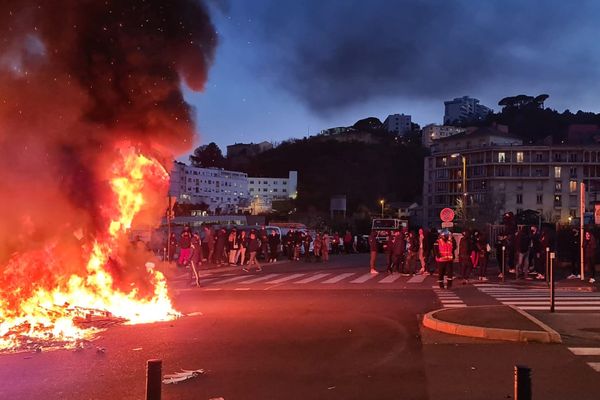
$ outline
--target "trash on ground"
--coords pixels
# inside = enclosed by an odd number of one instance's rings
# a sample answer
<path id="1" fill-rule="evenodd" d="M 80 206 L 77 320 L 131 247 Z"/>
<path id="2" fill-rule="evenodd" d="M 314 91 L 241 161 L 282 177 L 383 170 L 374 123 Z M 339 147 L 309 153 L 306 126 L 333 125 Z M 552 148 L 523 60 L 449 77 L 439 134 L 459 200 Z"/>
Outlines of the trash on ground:
<path id="1" fill-rule="evenodd" d="M 196 370 L 182 370 L 181 372 L 177 372 L 173 374 L 164 375 L 163 380 L 162 379 L 163 384 L 174 384 L 188 380 L 196 377 L 200 375 L 205 373 L 204 369 L 198 369 Z"/>

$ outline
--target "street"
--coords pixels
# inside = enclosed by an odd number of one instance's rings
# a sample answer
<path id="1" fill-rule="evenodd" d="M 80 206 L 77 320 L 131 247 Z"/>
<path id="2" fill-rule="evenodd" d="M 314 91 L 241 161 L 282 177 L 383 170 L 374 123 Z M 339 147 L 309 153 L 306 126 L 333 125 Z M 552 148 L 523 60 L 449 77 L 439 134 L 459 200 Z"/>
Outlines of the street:
<path id="1" fill-rule="evenodd" d="M 600 388 L 600 375 L 587 362 L 600 360 L 579 355 L 569 348 L 599 348 L 598 334 L 591 331 L 586 338 L 575 337 L 573 321 L 598 319 L 597 311 L 584 310 L 555 314 L 554 319 L 564 319 L 571 328 L 563 344 L 506 343 L 452 336 L 420 327 L 420 318 L 424 313 L 447 306 L 454 307 L 498 303 L 503 292 L 496 292 L 494 283 L 476 287 L 472 285 L 458 286 L 449 297 L 434 290 L 435 276 L 368 275 L 367 255 L 335 256 L 330 264 L 304 263 L 281 263 L 265 266 L 261 273 L 233 271 L 204 274 L 201 288 L 189 288 L 184 271 L 173 283 L 176 308 L 187 315 L 175 321 L 135 326 L 115 326 L 102 333 L 90 346 L 80 351 L 64 350 L 0 355 L 0 398 L 23 399 L 139 399 L 144 397 L 146 360 L 156 358 L 163 359 L 163 374 L 189 369 L 205 369 L 205 374 L 175 385 L 162 385 L 163 399 L 373 399 L 461 399 L 506 398 L 512 394 L 513 366 L 521 363 L 532 368 L 533 394 L 535 399 L 596 399 Z M 586 296 L 586 303 L 600 301 L 596 291 L 568 297 Z M 534 288 L 521 288 L 518 293 L 536 293 Z"/>

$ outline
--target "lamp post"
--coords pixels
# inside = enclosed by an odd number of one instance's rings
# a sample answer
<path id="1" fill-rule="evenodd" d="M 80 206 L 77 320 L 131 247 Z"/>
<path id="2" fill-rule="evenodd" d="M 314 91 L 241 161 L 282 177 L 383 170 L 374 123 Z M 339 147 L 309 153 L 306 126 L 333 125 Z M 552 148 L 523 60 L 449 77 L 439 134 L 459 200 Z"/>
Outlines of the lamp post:
<path id="1" fill-rule="evenodd" d="M 381 218 L 385 217 L 384 216 L 384 200 L 382 199 L 379 201 L 381 205 Z"/>
<path id="2" fill-rule="evenodd" d="M 467 215 L 466 216 L 467 210 L 467 205 L 466 207 L 467 199 L 467 195 L 468 195 L 467 191 L 466 172 L 467 174 L 466 165 L 466 157 L 459 153 L 455 153 L 451 155 L 451 158 L 456 158 L 460 156 L 462 163 L 462 189 L 463 193 L 462 198 L 462 211 L 463 229 L 467 228 L 466 227 Z"/>

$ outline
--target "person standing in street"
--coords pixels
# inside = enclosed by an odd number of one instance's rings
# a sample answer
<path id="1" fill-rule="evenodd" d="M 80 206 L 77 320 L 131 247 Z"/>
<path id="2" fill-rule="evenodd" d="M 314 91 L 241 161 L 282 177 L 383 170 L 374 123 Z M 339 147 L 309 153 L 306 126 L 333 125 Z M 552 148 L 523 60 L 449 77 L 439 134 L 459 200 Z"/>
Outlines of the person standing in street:
<path id="1" fill-rule="evenodd" d="M 462 233 L 461 241 L 460 239 L 459 244 L 459 248 L 458 252 L 459 258 L 459 264 L 461 268 L 461 273 L 463 284 L 469 283 L 469 280 L 473 266 L 472 265 L 472 261 L 470 256 L 471 252 L 472 243 L 469 230 L 465 229 Z"/>
<path id="2" fill-rule="evenodd" d="M 228 262 L 231 266 L 236 264 L 236 257 L 239 249 L 239 245 L 237 231 L 234 227 L 230 232 L 228 236 L 227 244 L 228 256 Z"/>
<path id="3" fill-rule="evenodd" d="M 368 238 L 368 241 L 370 253 L 370 273 L 373 274 L 378 274 L 378 272 L 376 268 L 376 262 L 378 249 L 378 245 L 376 237 L 376 232 L 372 231 Z"/>
<path id="4" fill-rule="evenodd" d="M 207 263 L 211 264 L 215 261 L 213 259 L 215 247 L 215 241 L 214 232 L 212 228 L 213 227 L 205 226 L 204 229 L 205 234 L 203 243 L 204 242 L 206 244 L 207 250 Z"/>
<path id="5" fill-rule="evenodd" d="M 191 241 L 192 237 L 189 226 L 185 226 L 180 236 L 179 245 L 180 249 L 180 253 L 178 262 L 179 266 L 184 267 L 188 265 L 190 259 L 191 251 Z"/>
<path id="6" fill-rule="evenodd" d="M 218 230 L 215 247 L 215 254 L 214 256 L 216 265 L 219 266 L 225 262 L 226 262 L 225 251 L 225 247 L 227 240 L 227 234 L 226 229 L 222 228 Z"/>
<path id="7" fill-rule="evenodd" d="M 531 242 L 528 230 L 526 227 L 522 227 L 519 231 L 515 239 L 516 243 L 517 255 L 518 255 L 516 269 L 515 273 L 518 280 L 520 276 L 526 277 L 524 276 L 528 273 L 527 269 L 528 255 L 530 248 L 530 242 Z"/>
<path id="8" fill-rule="evenodd" d="M 404 238 L 404 234 L 399 231 L 394 231 L 394 239 L 392 243 L 392 273 L 394 270 L 398 273 L 402 272 L 404 267 L 403 266 L 406 248 L 406 242 Z"/>
<path id="9" fill-rule="evenodd" d="M 281 241 L 281 240 L 278 233 L 277 233 L 274 229 L 268 239 L 270 252 L 269 258 L 269 262 L 272 263 L 276 262 L 278 257 L 279 248 Z"/>
<path id="10" fill-rule="evenodd" d="M 329 256 L 331 241 L 329 234 L 326 232 L 324 232 L 322 240 L 322 245 L 321 249 L 322 259 L 323 262 L 328 262 L 329 260 Z"/>
<path id="11" fill-rule="evenodd" d="M 242 229 L 238 237 L 238 251 L 237 251 L 234 264 L 238 265 L 237 264 L 239 259 L 239 261 L 241 266 L 244 266 L 246 262 L 247 236 L 246 231 Z"/>
<path id="12" fill-rule="evenodd" d="M 595 237 L 588 231 L 586 231 L 584 237 L 583 249 L 584 255 L 584 269 L 590 273 L 589 283 L 595 283 L 595 255 L 597 246 Z"/>
<path id="13" fill-rule="evenodd" d="M 571 274 L 566 279 L 577 279 L 581 278 L 580 273 L 580 238 L 578 229 L 573 228 L 570 237 L 569 250 L 571 265 Z"/>
<path id="14" fill-rule="evenodd" d="M 313 252 L 315 257 L 315 261 L 320 262 L 321 260 L 322 241 L 322 237 L 320 232 L 317 232 L 315 238 L 313 242 Z"/>
<path id="15" fill-rule="evenodd" d="M 264 262 L 268 262 L 268 242 L 269 244 L 268 237 L 268 233 L 265 228 L 266 227 L 262 226 L 258 234 L 258 238 L 260 242 L 260 250 L 261 256 L 266 261 Z"/>
<path id="16" fill-rule="evenodd" d="M 426 271 L 426 259 L 427 255 L 426 251 L 428 251 L 428 239 L 423 228 L 419 228 L 418 233 L 419 247 L 418 256 L 420 267 L 419 274 L 424 274 Z"/>
<path id="17" fill-rule="evenodd" d="M 441 289 L 445 289 L 444 280 L 446 276 L 446 288 L 451 290 L 453 279 L 454 246 L 450 238 L 450 233 L 447 229 L 441 232 L 443 233 L 436 243 L 436 260 L 438 268 L 438 284 Z"/>
<path id="18" fill-rule="evenodd" d="M 406 257 L 403 268 L 403 272 L 412 276 L 416 273 L 417 269 L 418 258 L 419 246 L 419 238 L 415 235 L 414 231 L 410 231 L 408 234 L 406 246 Z"/>
<path id="19" fill-rule="evenodd" d="M 247 272 L 251 269 L 253 265 L 256 266 L 256 271 L 262 271 L 262 269 L 256 258 L 258 252 L 260 248 L 260 243 L 255 232 L 252 231 L 249 236 L 248 245 L 247 251 L 249 252 L 249 257 L 248 266 L 243 267 L 243 271 Z"/>

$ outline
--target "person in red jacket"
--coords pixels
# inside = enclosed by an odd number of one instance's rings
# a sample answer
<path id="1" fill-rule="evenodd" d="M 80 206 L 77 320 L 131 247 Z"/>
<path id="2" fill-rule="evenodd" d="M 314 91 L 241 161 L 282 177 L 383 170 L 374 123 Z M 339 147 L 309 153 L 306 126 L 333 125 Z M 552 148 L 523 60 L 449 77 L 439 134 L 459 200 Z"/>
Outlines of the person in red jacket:
<path id="1" fill-rule="evenodd" d="M 446 276 L 447 282 L 446 286 L 449 290 L 452 287 L 453 277 L 454 245 L 450 237 L 450 232 L 447 230 L 443 230 L 441 236 L 436 243 L 436 260 L 438 268 L 438 283 L 440 288 L 444 290 L 444 276 Z"/>

